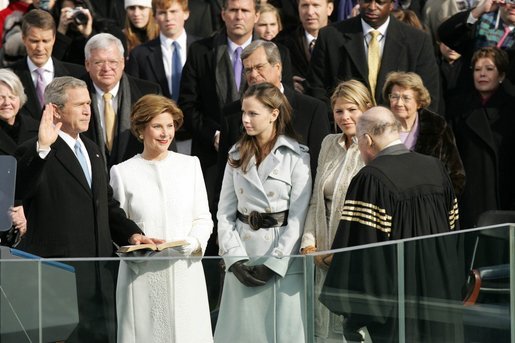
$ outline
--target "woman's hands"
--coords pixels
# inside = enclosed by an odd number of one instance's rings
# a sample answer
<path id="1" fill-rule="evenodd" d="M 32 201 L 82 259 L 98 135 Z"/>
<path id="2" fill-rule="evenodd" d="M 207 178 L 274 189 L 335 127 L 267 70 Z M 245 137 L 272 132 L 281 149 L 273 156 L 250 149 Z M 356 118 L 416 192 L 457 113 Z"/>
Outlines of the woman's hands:
<path id="1" fill-rule="evenodd" d="M 320 268 L 327 271 L 332 261 L 333 255 L 331 254 L 325 254 L 323 255 L 315 255 L 314 258 L 315 264 Z M 305 255 L 307 254 L 311 254 L 317 252 L 317 248 L 314 246 L 308 246 L 302 249 L 301 250 L 301 254 Z"/>
<path id="2" fill-rule="evenodd" d="M 244 261 L 236 261 L 229 269 L 241 283 L 248 287 L 256 287 L 265 285 L 275 274 L 271 269 L 264 265 L 249 266 L 244 264 Z"/>

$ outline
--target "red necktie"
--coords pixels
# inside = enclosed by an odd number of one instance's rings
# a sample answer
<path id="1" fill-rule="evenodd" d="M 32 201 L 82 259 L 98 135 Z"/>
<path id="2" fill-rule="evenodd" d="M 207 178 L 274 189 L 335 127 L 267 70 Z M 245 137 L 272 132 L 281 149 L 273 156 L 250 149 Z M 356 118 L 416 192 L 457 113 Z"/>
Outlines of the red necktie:
<path id="1" fill-rule="evenodd" d="M 499 48 L 500 48 L 508 35 L 509 33 L 510 35 L 511 31 L 508 25 L 504 25 L 504 33 L 503 35 L 498 42 L 496 46 Z"/>

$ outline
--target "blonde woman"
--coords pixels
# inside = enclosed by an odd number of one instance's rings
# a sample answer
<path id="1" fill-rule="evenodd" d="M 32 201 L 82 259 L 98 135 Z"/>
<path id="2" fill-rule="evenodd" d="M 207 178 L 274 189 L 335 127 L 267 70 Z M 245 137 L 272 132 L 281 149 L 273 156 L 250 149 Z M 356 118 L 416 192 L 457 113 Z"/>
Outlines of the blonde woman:
<path id="1" fill-rule="evenodd" d="M 279 12 L 277 8 L 270 4 L 266 3 L 259 6 L 259 18 L 254 27 L 254 31 L 258 38 L 270 41 L 282 30 L 282 24 Z"/>
<path id="2" fill-rule="evenodd" d="M 125 0 L 126 17 L 125 26 L 123 31 L 127 39 L 127 54 L 134 48 L 139 45 L 157 37 L 159 33 L 159 29 L 154 17 L 152 9 L 152 0 Z"/>
<path id="3" fill-rule="evenodd" d="M 327 135 L 323 141 L 318 161 L 317 172 L 301 245 L 301 253 L 306 254 L 318 251 L 330 250 L 340 219 L 340 210 L 343 205 L 348 187 L 352 178 L 364 165 L 359 152 L 356 137 L 356 124 L 363 112 L 370 108 L 373 102 L 369 90 L 361 82 L 353 80 L 340 83 L 335 90 L 331 98 L 334 122 L 343 133 Z M 329 312 L 327 308 L 317 301 L 315 305 L 315 333 L 319 340 L 343 337 L 342 330 L 342 318 Z M 331 255 L 317 255 L 315 259 L 316 265 L 315 290 L 317 299 L 323 285 L 328 267 L 330 263 Z"/>

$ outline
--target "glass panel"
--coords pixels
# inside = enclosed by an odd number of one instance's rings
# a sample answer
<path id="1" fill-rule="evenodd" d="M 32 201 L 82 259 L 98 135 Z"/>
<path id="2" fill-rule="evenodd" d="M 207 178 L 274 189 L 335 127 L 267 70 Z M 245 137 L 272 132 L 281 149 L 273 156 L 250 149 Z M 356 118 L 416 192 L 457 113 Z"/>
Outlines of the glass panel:
<path id="1" fill-rule="evenodd" d="M 512 262 L 510 262 L 509 225 L 497 227 L 463 231 L 442 235 L 344 249 L 332 252 L 332 261 L 328 272 L 318 268 L 316 261 L 324 252 L 306 256 L 289 256 L 279 260 L 272 257 L 257 257 L 246 263 L 251 275 L 256 275 L 253 266 L 272 263 L 286 263 L 285 275 L 273 275 L 263 286 L 250 287 L 243 284 L 234 271 L 224 272 L 220 258 L 158 256 L 135 258 L 38 260 L 4 247 L 0 251 L 0 342 L 45 342 L 87 337 L 114 342 L 118 330 L 120 340 L 136 335 L 133 325 L 145 328 L 146 341 L 153 341 L 171 334 L 178 342 L 201 341 L 200 337 L 211 339 L 214 332 L 218 342 L 240 341 L 279 342 L 343 342 L 343 332 L 350 339 L 364 338 L 364 342 L 506 342 L 511 340 L 512 321 L 510 307 Z"/>
<path id="2" fill-rule="evenodd" d="M 496 228 L 461 231 L 447 234 L 351 248 L 335 251 L 331 265 L 324 279 L 325 272 L 317 267 L 315 283 L 323 285 L 316 292 L 314 319 L 316 336 L 322 339 L 342 340 L 342 331 L 349 340 L 358 341 L 364 337 L 366 342 L 510 342 L 510 278 L 508 226 L 504 225 Z M 471 270 L 477 279 L 468 276 Z"/>

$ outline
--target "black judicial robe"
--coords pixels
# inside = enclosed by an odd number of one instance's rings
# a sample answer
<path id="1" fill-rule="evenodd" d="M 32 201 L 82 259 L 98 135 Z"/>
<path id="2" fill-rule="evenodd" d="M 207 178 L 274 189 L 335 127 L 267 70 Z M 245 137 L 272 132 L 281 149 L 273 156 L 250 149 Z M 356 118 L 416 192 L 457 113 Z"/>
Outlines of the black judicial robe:
<path id="1" fill-rule="evenodd" d="M 333 249 L 448 232 L 458 228 L 458 207 L 452 184 L 442 163 L 433 157 L 408 151 L 402 143 L 385 149 L 353 178 L 348 190 L 339 226 L 333 244 Z M 396 245 L 388 245 L 342 253 L 335 253 L 319 300 L 332 311 L 345 316 L 344 333 L 350 339 L 360 328 L 366 326 L 374 343 L 398 341 L 398 290 Z M 405 286 L 406 342 L 462 342 L 460 310 L 451 313 L 444 311 L 447 307 L 461 304 L 462 269 L 458 266 L 457 237 L 447 236 L 407 242 L 404 248 Z"/>

